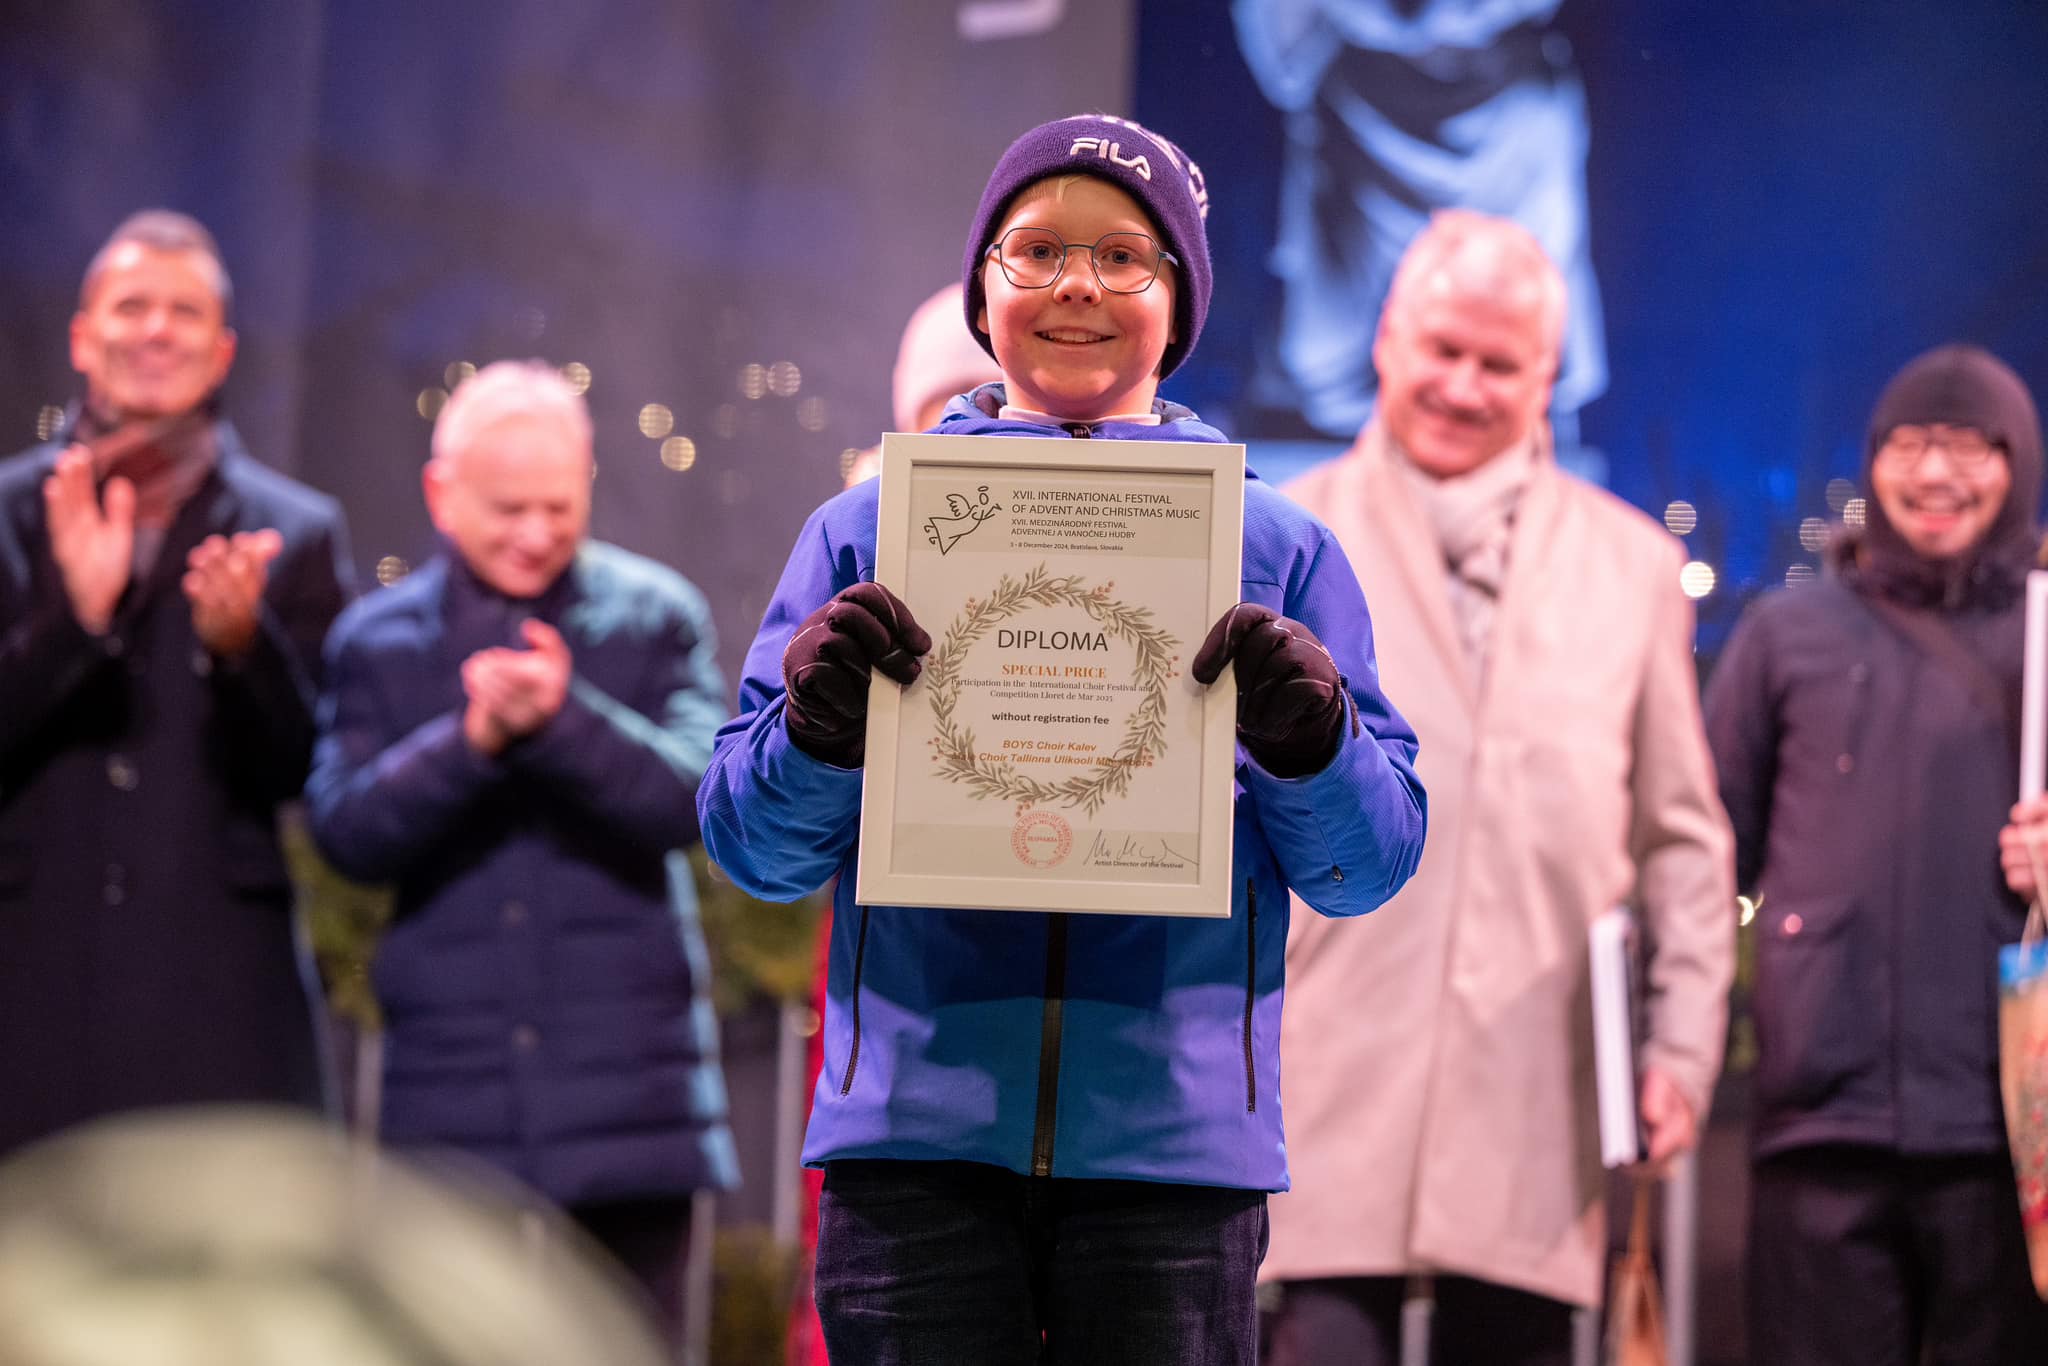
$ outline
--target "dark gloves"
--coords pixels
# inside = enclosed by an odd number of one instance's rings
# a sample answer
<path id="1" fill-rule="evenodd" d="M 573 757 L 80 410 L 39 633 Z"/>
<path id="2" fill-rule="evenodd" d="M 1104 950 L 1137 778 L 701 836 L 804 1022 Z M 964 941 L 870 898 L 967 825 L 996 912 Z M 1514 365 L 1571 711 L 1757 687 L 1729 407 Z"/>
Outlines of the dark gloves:
<path id="1" fill-rule="evenodd" d="M 923 669 L 918 657 L 929 651 L 932 643 L 902 602 L 880 584 L 864 582 L 845 589 L 806 618 L 785 648 L 783 672 L 787 694 L 785 720 L 792 741 L 808 755 L 843 768 L 860 767 L 864 761 L 865 722 L 871 669 L 878 668 L 897 683 L 908 685 Z"/>
<path id="2" fill-rule="evenodd" d="M 1276 777 L 1295 778 L 1321 771 L 1336 754 L 1348 705 L 1339 673 L 1326 647 L 1306 626 L 1258 605 L 1239 603 L 1217 621 L 1190 665 L 1194 679 L 1205 685 L 1215 682 L 1227 660 L 1233 663 L 1238 692 L 1237 729 L 1239 739 L 1257 763 Z"/>

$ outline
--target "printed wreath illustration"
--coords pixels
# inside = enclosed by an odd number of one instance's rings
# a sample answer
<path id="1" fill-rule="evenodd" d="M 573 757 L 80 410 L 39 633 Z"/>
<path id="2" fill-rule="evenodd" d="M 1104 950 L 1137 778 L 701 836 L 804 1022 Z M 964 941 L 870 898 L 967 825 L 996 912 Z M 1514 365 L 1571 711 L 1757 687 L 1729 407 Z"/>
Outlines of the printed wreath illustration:
<path id="1" fill-rule="evenodd" d="M 1094 814 L 1109 797 L 1127 793 L 1133 769 L 1147 765 L 1165 749 L 1166 687 L 1175 672 L 1177 638 L 1153 624 L 1150 611 L 1110 599 L 1111 582 L 1084 588 L 1081 575 L 1051 577 L 1042 563 L 1015 581 L 1005 574 L 985 600 L 969 599 L 962 613 L 952 620 L 925 667 L 936 731 L 933 744 L 938 775 L 947 782 L 964 785 L 975 798 L 996 798 L 1026 806 L 1059 804 Z M 955 725 L 961 669 L 970 648 L 993 626 L 1030 607 L 1067 606 L 1083 611 L 1110 635 L 1130 643 L 1135 651 L 1134 676 L 1143 691 L 1116 751 L 1084 771 L 1058 781 L 1041 781 L 1022 774 L 1013 759 L 977 755 L 973 731 Z"/>

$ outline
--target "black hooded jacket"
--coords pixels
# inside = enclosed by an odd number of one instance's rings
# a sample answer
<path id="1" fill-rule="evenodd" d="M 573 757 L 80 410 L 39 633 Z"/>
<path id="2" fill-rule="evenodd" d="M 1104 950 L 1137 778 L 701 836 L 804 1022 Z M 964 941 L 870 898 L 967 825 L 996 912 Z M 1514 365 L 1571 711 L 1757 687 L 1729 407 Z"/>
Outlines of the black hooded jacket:
<path id="1" fill-rule="evenodd" d="M 2021 664 L 2023 582 L 2034 557 L 2042 459 L 2039 423 L 2024 387 L 2002 363 L 1977 348 L 1945 347 L 1914 360 L 1890 383 L 1871 420 L 1870 456 L 1900 423 L 1975 425 L 2002 448 L 2012 476 L 2008 498 L 1982 543 L 1952 562 L 1916 558 L 1870 498 L 1864 528 L 1838 541 L 1826 581 L 1765 596 L 1745 614 L 1717 666 L 1706 695 L 1706 723 L 1736 839 L 1739 885 L 1763 898 L 1756 914 L 1756 1155 L 1840 1142 L 1917 1155 L 1999 1152 L 2004 1143 L 1996 1067 L 1996 949 L 2019 938 L 2025 907 L 2004 888 L 1995 842 L 2017 788 L 2016 716 Z"/>

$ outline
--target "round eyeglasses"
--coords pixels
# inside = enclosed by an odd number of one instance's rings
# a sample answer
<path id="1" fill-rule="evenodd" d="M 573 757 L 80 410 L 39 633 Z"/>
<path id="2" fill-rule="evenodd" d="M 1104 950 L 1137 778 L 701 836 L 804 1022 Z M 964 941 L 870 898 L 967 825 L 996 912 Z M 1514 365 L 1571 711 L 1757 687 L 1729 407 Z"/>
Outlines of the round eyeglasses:
<path id="1" fill-rule="evenodd" d="M 1974 471 L 1984 467 L 1999 448 L 1978 431 L 1966 428 L 1937 430 L 1911 425 L 1902 425 L 1892 429 L 1878 453 L 1878 458 L 1897 467 L 1908 469 L 1916 467 L 1930 449 L 1939 447 L 1946 451 L 1952 465 L 1960 471 Z"/>
<path id="2" fill-rule="evenodd" d="M 1163 250 L 1151 236 L 1135 232 L 1108 233 L 1093 243 L 1069 243 L 1048 228 L 1015 227 L 1003 234 L 984 254 L 995 260 L 1007 280 L 1016 288 L 1031 289 L 1051 287 L 1063 273 L 1070 251 L 1086 250 L 1097 281 L 1105 291 L 1123 294 L 1143 293 L 1156 280 L 1162 261 L 1179 266 L 1178 258 Z"/>

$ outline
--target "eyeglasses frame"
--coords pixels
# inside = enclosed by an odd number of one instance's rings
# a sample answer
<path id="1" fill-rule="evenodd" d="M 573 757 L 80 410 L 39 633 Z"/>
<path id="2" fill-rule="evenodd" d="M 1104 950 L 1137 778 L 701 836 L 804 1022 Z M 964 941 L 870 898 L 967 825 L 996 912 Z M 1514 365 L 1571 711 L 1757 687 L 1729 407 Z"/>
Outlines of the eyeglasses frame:
<path id="1" fill-rule="evenodd" d="M 1013 287 L 1020 289 L 1048 289 L 1057 284 L 1067 268 L 1068 252 L 1084 248 L 1089 254 L 1089 265 L 1098 285 L 1107 292 L 1128 296 L 1144 293 L 1156 283 L 1161 265 L 1169 263 L 1180 269 L 1181 261 L 1150 234 L 1131 230 L 1123 230 L 1105 234 L 1092 243 L 1070 243 L 1054 230 L 1030 225 L 1017 225 L 1008 229 L 985 249 L 984 259 L 994 259 L 1005 278 Z M 1111 236 L 1129 236 L 1141 238 L 1150 243 L 1159 254 L 1152 273 L 1143 285 L 1135 289 L 1117 289 L 1104 282 L 1094 250 Z M 1017 231 L 1043 233 L 1062 245 L 1061 267 L 1042 285 L 1022 284 L 1015 279 L 999 252 L 1003 241 Z"/>

